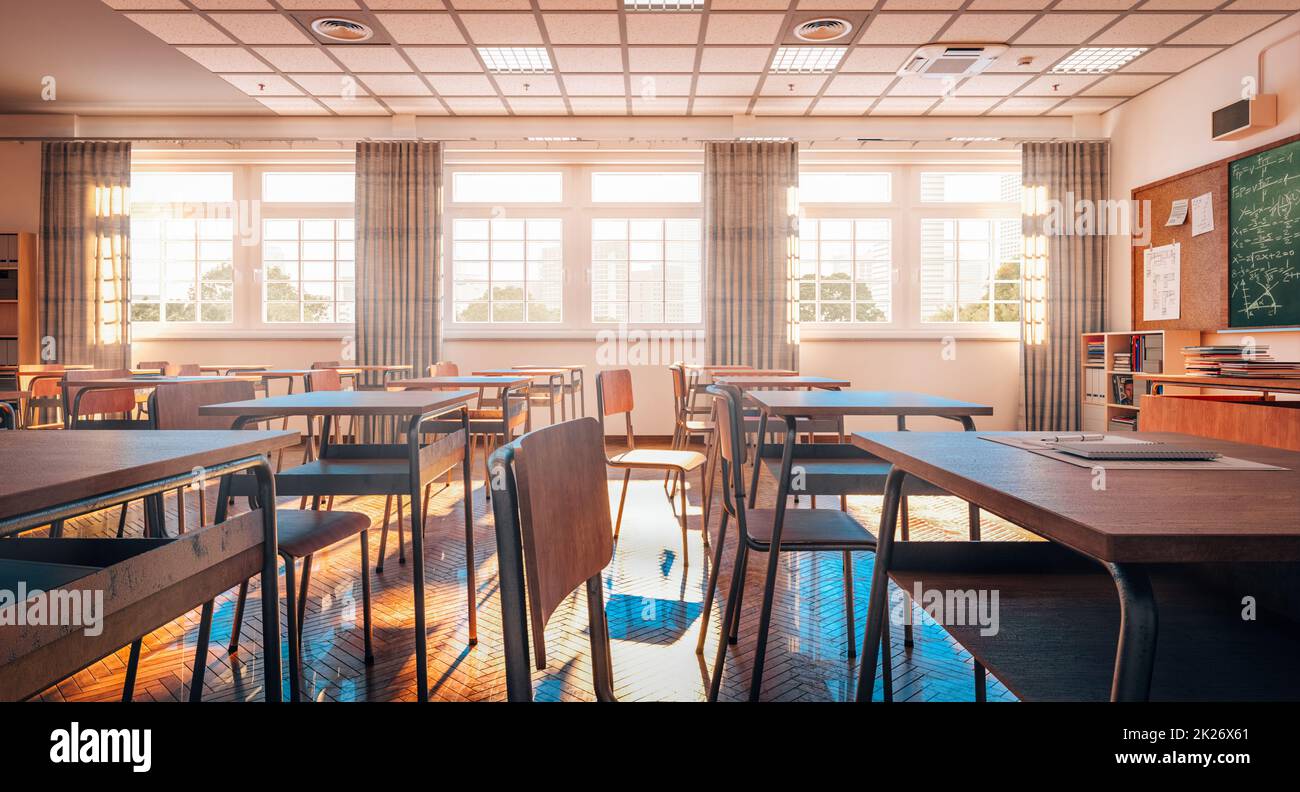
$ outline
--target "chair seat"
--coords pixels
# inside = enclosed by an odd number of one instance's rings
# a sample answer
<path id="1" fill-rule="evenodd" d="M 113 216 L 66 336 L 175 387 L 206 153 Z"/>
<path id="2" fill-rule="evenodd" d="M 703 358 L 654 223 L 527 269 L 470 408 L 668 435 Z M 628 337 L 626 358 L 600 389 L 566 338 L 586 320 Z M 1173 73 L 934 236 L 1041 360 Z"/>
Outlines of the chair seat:
<path id="1" fill-rule="evenodd" d="M 311 461 L 276 473 L 276 495 L 288 496 L 404 494 L 409 491 L 409 462 L 404 459 L 329 459 Z"/>
<path id="2" fill-rule="evenodd" d="M 327 511 L 279 509 L 277 515 L 278 546 L 281 553 L 294 558 L 302 558 L 368 529 L 371 524 L 370 518 L 362 513 L 346 511 Z"/>
<path id="3" fill-rule="evenodd" d="M 470 409 L 469 416 L 471 420 L 495 419 L 500 420 L 502 417 L 502 412 L 500 408 L 488 408 Z"/>
<path id="4" fill-rule="evenodd" d="M 711 422 L 703 421 L 688 420 L 685 422 L 686 430 L 693 433 L 710 433 L 714 431 L 714 426 Z"/>
<path id="5" fill-rule="evenodd" d="M 637 468 L 675 469 L 685 471 L 691 471 L 705 464 L 706 458 L 703 454 L 693 451 L 661 449 L 635 449 L 614 455 L 607 461 L 612 467 Z"/>
<path id="6" fill-rule="evenodd" d="M 781 549 L 873 549 L 877 546 L 875 536 L 846 512 L 832 509 L 806 509 L 788 508 L 785 513 L 781 542 Z M 751 540 L 758 544 L 770 547 L 775 510 L 761 509 L 746 511 L 746 530 Z"/>

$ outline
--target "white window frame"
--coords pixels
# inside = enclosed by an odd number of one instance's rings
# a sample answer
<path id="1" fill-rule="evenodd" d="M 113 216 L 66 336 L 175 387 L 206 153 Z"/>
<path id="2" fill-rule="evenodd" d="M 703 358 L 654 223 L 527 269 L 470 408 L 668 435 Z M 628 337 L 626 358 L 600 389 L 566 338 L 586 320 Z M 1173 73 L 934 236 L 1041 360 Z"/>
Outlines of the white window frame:
<path id="1" fill-rule="evenodd" d="M 133 322 L 131 328 L 132 340 L 239 339 L 334 339 L 350 336 L 355 332 L 355 323 L 272 323 L 263 321 L 262 240 L 262 222 L 266 219 L 353 219 L 355 212 L 353 203 L 268 203 L 262 201 L 262 175 L 268 172 L 353 172 L 356 168 L 351 160 L 310 164 L 257 162 L 193 163 L 179 160 L 172 164 L 138 164 L 132 167 L 134 172 L 231 172 L 233 179 L 235 223 L 232 263 L 234 271 L 234 300 L 233 321 L 228 324 L 178 324 Z M 254 231 L 255 244 L 244 244 L 240 238 L 250 230 Z"/>

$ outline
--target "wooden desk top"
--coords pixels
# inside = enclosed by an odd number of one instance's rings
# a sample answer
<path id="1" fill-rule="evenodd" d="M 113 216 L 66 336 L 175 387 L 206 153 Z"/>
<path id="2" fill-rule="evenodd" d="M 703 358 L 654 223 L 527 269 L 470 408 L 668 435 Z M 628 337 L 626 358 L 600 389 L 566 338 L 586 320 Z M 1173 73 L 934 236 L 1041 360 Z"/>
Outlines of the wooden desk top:
<path id="1" fill-rule="evenodd" d="M 0 519 L 7 519 L 186 472 L 295 445 L 299 440 L 298 432 L 210 430 L 178 431 L 99 430 L 91 431 L 0 431 Z"/>
<path id="2" fill-rule="evenodd" d="M 512 368 L 500 368 L 498 369 L 488 369 L 471 372 L 473 376 L 506 376 L 517 375 L 522 372 L 528 374 L 530 379 L 554 376 L 561 376 L 569 372 L 567 368 L 551 368 L 547 369 L 537 368 L 522 369 Z"/>
<path id="3" fill-rule="evenodd" d="M 1189 374 L 1163 374 L 1134 372 L 1132 376 L 1137 380 L 1144 380 L 1156 383 L 1192 387 L 1206 387 L 1230 389 L 1241 389 L 1271 392 L 1300 393 L 1300 378 L 1246 377 L 1230 377 Z"/>
<path id="4" fill-rule="evenodd" d="M 70 387 L 82 388 L 107 389 L 119 388 L 140 389 L 153 388 L 163 384 L 180 384 L 201 382 L 256 381 L 261 377 L 252 375 L 208 376 L 159 376 L 143 375 L 123 378 L 111 378 L 92 380 L 80 380 L 68 383 Z"/>
<path id="5" fill-rule="evenodd" d="M 555 365 L 519 365 L 510 367 L 514 370 L 523 371 L 546 370 L 581 371 L 587 367 L 582 364 L 557 364 Z"/>
<path id="6" fill-rule="evenodd" d="M 779 391 L 754 391 L 746 394 L 749 400 L 757 404 L 770 415 L 807 417 L 866 416 L 931 416 L 954 417 L 992 415 L 994 410 L 990 406 L 964 402 L 920 393 L 894 391 L 820 390 L 806 391 L 783 390 Z"/>
<path id="7" fill-rule="evenodd" d="M 362 391 L 317 391 L 205 406 L 199 408 L 200 415 L 276 417 L 298 415 L 413 416 L 455 408 L 478 397 L 477 391 L 429 391 L 421 390 L 399 391 L 366 390 Z"/>
<path id="8" fill-rule="evenodd" d="M 71 370 L 88 370 L 94 367 L 88 364 L 21 364 L 18 367 L 18 372 L 20 376 L 40 374 L 59 374 Z"/>
<path id="9" fill-rule="evenodd" d="M 0 392 L 0 401 L 8 401 L 29 398 L 31 394 L 29 391 L 23 390 L 5 390 Z"/>
<path id="10" fill-rule="evenodd" d="M 199 366 L 199 370 L 205 372 L 212 371 L 219 372 L 233 370 L 241 370 L 264 369 L 272 367 L 268 364 L 248 364 L 203 364 Z"/>
<path id="11" fill-rule="evenodd" d="M 390 388 L 430 389 L 449 388 L 499 388 L 516 386 L 526 384 L 532 381 L 532 375 L 522 376 L 500 375 L 502 376 L 451 376 L 427 377 L 397 380 L 390 384 Z"/>
<path id="12" fill-rule="evenodd" d="M 852 383 L 848 380 L 816 376 L 797 375 L 793 376 L 751 376 L 743 373 L 737 375 L 727 374 L 715 377 L 715 382 L 733 385 L 742 389 L 755 388 L 818 388 L 827 389 L 852 387 Z"/>
<path id="13" fill-rule="evenodd" d="M 342 372 L 346 371 L 350 373 L 365 372 L 383 372 L 404 371 L 413 369 L 411 364 L 348 364 L 344 365 L 331 367 L 321 367 Z"/>
<path id="14" fill-rule="evenodd" d="M 1024 450 L 982 439 L 981 435 L 1025 434 L 1039 437 L 1043 433 L 927 432 L 853 433 L 853 444 L 923 479 L 1039 535 L 1105 562 L 1300 561 L 1300 453 L 1178 434 L 1136 433 L 1133 437 L 1218 450 L 1221 454 L 1288 468 L 1284 470 L 1108 470 L 1104 490 L 1095 490 L 1093 469 L 1064 463 Z"/>

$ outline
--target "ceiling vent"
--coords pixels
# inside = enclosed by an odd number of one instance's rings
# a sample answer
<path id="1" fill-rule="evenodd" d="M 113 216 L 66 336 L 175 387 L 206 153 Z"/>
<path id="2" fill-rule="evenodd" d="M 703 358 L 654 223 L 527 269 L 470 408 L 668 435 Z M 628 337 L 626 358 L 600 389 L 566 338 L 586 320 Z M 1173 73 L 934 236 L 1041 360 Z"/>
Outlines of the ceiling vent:
<path id="1" fill-rule="evenodd" d="M 964 77 L 980 73 L 999 56 L 1007 51 L 1008 47 L 1003 44 L 930 44 L 918 48 L 898 72 L 900 76 L 917 76 L 941 79 Z"/>
<path id="2" fill-rule="evenodd" d="M 834 18 L 820 18 L 803 22 L 794 28 L 794 36 L 803 41 L 819 43 L 837 40 L 849 34 L 853 28 L 852 24 L 845 20 Z"/>
<path id="3" fill-rule="evenodd" d="M 316 19 L 311 22 L 311 30 L 320 37 L 336 43 L 356 43 L 370 40 L 374 35 L 373 28 L 361 22 L 339 17 L 325 17 Z"/>

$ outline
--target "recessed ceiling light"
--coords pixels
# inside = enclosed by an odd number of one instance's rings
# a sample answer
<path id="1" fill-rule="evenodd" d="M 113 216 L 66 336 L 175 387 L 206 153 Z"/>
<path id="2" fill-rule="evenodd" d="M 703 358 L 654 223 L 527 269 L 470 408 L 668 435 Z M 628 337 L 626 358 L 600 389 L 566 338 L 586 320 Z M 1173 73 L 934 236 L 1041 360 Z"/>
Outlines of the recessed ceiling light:
<path id="1" fill-rule="evenodd" d="M 846 47 L 802 46 L 779 47 L 769 70 L 774 73 L 821 73 L 833 71 L 846 52 Z"/>
<path id="2" fill-rule="evenodd" d="M 703 8 L 703 0 L 624 0 L 623 6 L 626 11 L 697 11 Z"/>
<path id="3" fill-rule="evenodd" d="M 374 31 L 367 25 L 358 21 L 337 17 L 324 17 L 311 21 L 311 29 L 320 36 L 335 42 L 350 43 L 365 41 L 373 37 Z"/>
<path id="4" fill-rule="evenodd" d="M 840 39 L 852 32 L 852 24 L 844 20 L 836 18 L 822 18 L 808 21 L 797 25 L 793 32 L 798 39 L 811 42 L 826 42 Z"/>
<path id="5" fill-rule="evenodd" d="M 496 73 L 546 73 L 554 70 L 546 49 L 541 47 L 479 47 L 478 51 L 489 71 Z"/>
<path id="6" fill-rule="evenodd" d="M 1000 141 L 1004 138 L 991 136 L 956 136 L 949 138 L 949 141 L 956 142 L 993 142 Z"/>
<path id="7" fill-rule="evenodd" d="M 1113 72 L 1148 50 L 1140 47 L 1102 48 L 1085 47 L 1074 52 L 1051 69 L 1050 73 L 1069 73 L 1088 74 Z"/>
<path id="8" fill-rule="evenodd" d="M 579 138 L 574 136 L 530 136 L 525 139 L 530 142 L 574 142 L 579 140 Z"/>

